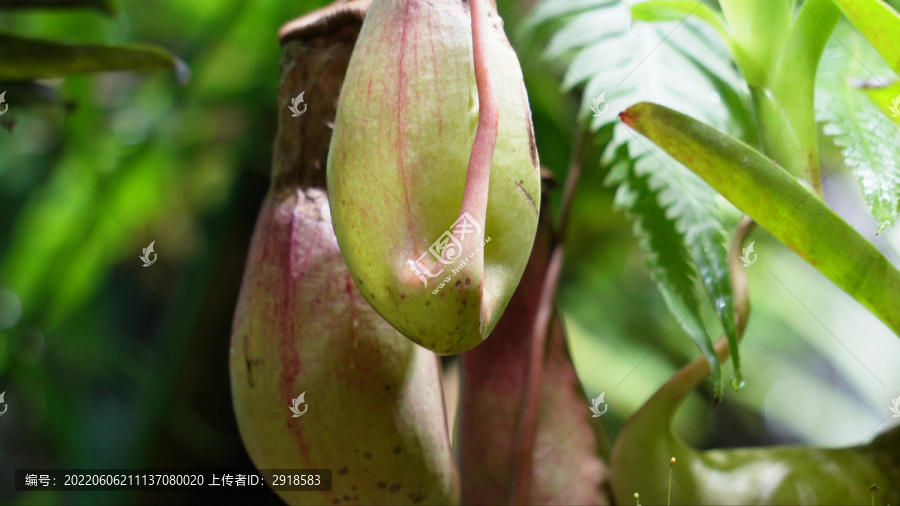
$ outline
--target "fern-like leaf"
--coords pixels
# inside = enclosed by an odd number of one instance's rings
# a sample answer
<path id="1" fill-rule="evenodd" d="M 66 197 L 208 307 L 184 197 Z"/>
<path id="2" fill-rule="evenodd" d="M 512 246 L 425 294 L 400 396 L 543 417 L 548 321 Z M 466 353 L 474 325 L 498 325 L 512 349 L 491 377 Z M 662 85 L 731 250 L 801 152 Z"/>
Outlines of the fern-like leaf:
<path id="1" fill-rule="evenodd" d="M 624 211 L 633 222 L 633 229 L 641 250 L 647 254 L 646 264 L 668 307 L 707 359 L 713 372 L 716 399 L 721 398 L 721 368 L 710 338 L 704 327 L 699 311 L 701 303 L 694 288 L 696 273 L 694 269 L 694 259 L 684 241 L 684 235 L 678 228 L 677 223 L 668 216 L 668 209 L 663 205 L 661 192 L 652 186 L 649 175 L 639 175 L 635 168 L 635 161 L 628 156 L 626 145 L 621 145 L 616 153 L 616 161 L 608 179 L 609 184 L 618 184 L 614 203 L 617 208 Z"/>
<path id="2" fill-rule="evenodd" d="M 639 101 L 651 101 L 669 106 L 747 139 L 754 131 L 744 98 L 736 91 L 740 82 L 726 49 L 713 30 L 694 18 L 668 23 L 632 23 L 629 6 L 623 0 L 543 0 L 530 19 L 534 25 L 555 23 L 559 26 L 548 46 L 548 59 L 566 64 L 563 81 L 566 90 L 583 84 L 583 115 L 590 117 L 593 131 L 615 120 L 618 112 Z M 714 372 L 717 398 L 721 391 L 719 362 L 710 353 L 710 338 L 696 316 L 702 303 L 691 280 L 699 276 L 731 345 L 736 378 L 741 375 L 727 258 L 725 221 L 716 199 L 716 192 L 691 172 L 655 146 L 617 125 L 608 153 L 629 154 L 633 162 L 630 178 L 613 177 L 609 181 L 629 186 L 620 186 L 620 206 L 635 218 L 650 210 L 649 206 L 638 210 L 628 206 L 656 204 L 664 213 L 636 228 L 650 257 L 651 272 L 671 312 L 709 360 Z M 608 107 L 605 111 L 594 102 L 604 92 Z M 668 265 L 667 255 L 682 258 L 685 263 Z"/>
<path id="3" fill-rule="evenodd" d="M 853 169 L 870 212 L 879 223 L 878 232 L 895 223 L 900 207 L 900 126 L 892 121 L 863 92 L 854 86 L 853 81 L 861 79 L 889 81 L 892 71 L 865 38 L 845 25 L 841 25 L 825 49 L 817 77 L 815 99 L 817 120 L 824 123 L 823 131 L 840 147 L 845 158 L 844 162 Z"/>

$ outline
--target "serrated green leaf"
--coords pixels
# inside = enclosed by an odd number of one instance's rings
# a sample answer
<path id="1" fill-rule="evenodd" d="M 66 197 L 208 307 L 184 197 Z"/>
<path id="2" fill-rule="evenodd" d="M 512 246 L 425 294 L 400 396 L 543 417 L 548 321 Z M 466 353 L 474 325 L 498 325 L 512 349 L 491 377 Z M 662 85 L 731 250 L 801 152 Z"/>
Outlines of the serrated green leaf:
<path id="1" fill-rule="evenodd" d="M 112 15 L 116 13 L 116 7 L 112 0 L 0 0 L 0 9 L 43 9 L 47 8 L 52 9 L 90 8 L 95 9 L 108 15 Z"/>
<path id="2" fill-rule="evenodd" d="M 726 229 L 722 221 L 722 214 L 716 199 L 716 193 L 702 180 L 663 151 L 652 144 L 633 139 L 627 146 L 644 154 L 635 161 L 636 173 L 649 175 L 651 186 L 657 189 L 661 204 L 666 208 L 667 214 L 674 222 L 689 253 L 698 277 L 728 339 L 731 350 L 735 377 L 741 377 L 741 370 L 727 257 L 726 238 Z"/>
<path id="3" fill-rule="evenodd" d="M 872 44 L 887 62 L 896 72 L 900 73 L 900 14 L 884 1 L 878 0 L 834 0 L 836 4 L 844 14 Z"/>
<path id="4" fill-rule="evenodd" d="M 615 114 L 636 101 L 647 100 L 689 108 L 692 113 L 718 125 L 724 125 L 731 117 L 726 101 L 721 101 L 720 84 L 726 83 L 736 90 L 739 80 L 727 50 L 714 31 L 698 20 L 689 18 L 676 27 L 676 23 L 632 23 L 630 6 L 622 0 L 583 2 L 594 7 L 575 8 L 568 0 L 544 0 L 535 11 L 555 13 L 564 23 L 554 34 L 548 45 L 549 59 L 562 61 L 566 68 L 563 81 L 564 90 L 584 85 L 582 114 L 590 117 L 592 100 L 605 91 L 608 105 L 607 113 L 591 119 L 593 130 L 615 120 Z M 528 22 L 537 24 L 548 21 L 548 16 L 535 14 Z M 663 82 L 657 77 L 677 75 L 678 79 Z M 709 78 L 709 74 L 719 76 L 721 83 L 715 83 Z"/>
<path id="5" fill-rule="evenodd" d="M 639 239 L 640 249 L 647 254 L 646 264 L 668 307 L 684 329 L 710 363 L 716 399 L 720 399 L 722 393 L 721 366 L 713 348 L 712 341 L 702 322 L 699 311 L 702 301 L 698 300 L 694 285 L 696 273 L 693 267 L 694 261 L 676 221 L 669 216 L 669 210 L 662 203 L 661 192 L 652 186 L 649 175 L 639 175 L 635 168 L 635 162 L 627 156 L 627 146 L 622 144 L 617 153 L 618 161 L 607 182 L 618 185 L 615 198 L 615 206 L 624 212 L 633 222 L 634 235 Z"/>
<path id="6" fill-rule="evenodd" d="M 569 0 L 567 1 L 544 1 L 537 5 L 528 18 L 527 23 L 534 25 L 561 18 L 574 15 L 609 5 L 616 2 L 618 0 Z"/>
<path id="7" fill-rule="evenodd" d="M 717 317 L 729 342 L 734 377 L 731 384 L 738 384 L 742 374 L 733 300 L 727 256 L 726 240 L 723 227 L 713 219 L 708 209 L 718 210 L 715 202 L 711 201 L 700 211 L 699 206 L 685 205 L 679 223 L 691 224 L 684 228 L 684 241 L 688 247 L 699 277 L 713 306 Z"/>
<path id="8" fill-rule="evenodd" d="M 163 49 L 147 45 L 108 46 L 94 45 L 68 45 L 51 41 L 31 39 L 8 35 L 0 35 L 0 80 L 28 80 L 58 77 L 68 74 L 113 71 L 147 71 L 173 69 L 179 82 L 185 82 L 189 76 L 189 70 L 183 62 Z"/>
<path id="9" fill-rule="evenodd" d="M 568 0 L 544 0 L 539 7 L 563 17 L 563 23 L 547 46 L 552 59 L 564 61 L 568 68 L 562 85 L 567 89 L 584 84 L 583 109 L 585 115 L 591 115 L 595 98 L 606 92 L 607 108 L 604 113 L 592 118 L 592 128 L 596 131 L 615 119 L 616 113 L 638 100 L 654 100 L 683 107 L 717 125 L 742 132 L 756 131 L 746 107 L 736 90 L 740 81 L 725 47 L 714 31 L 696 19 L 688 18 L 676 27 L 676 23 L 632 23 L 630 6 L 623 1 L 599 2 L 591 9 L 569 7 Z M 686 248 L 689 262 L 694 263 L 722 326 L 732 341 L 733 357 L 736 373 L 740 370 L 725 247 L 725 231 L 714 191 L 700 179 L 649 142 L 641 142 L 617 125 L 610 149 L 627 145 L 637 175 L 648 179 L 682 236 L 682 248 Z M 666 292 L 666 284 L 657 284 L 666 300 L 684 297 Z M 679 76 L 674 80 L 660 81 L 659 76 Z M 688 333 L 697 341 L 696 327 Z M 649 228 L 644 233 L 654 235 L 657 229 Z M 676 313 L 675 318 L 682 319 L 684 315 Z"/>
<path id="10" fill-rule="evenodd" d="M 900 126 L 893 122 L 860 90 L 853 85 L 854 80 L 875 78 L 890 75 L 891 71 L 867 41 L 851 29 L 841 29 L 837 35 L 840 42 L 834 40 L 827 45 L 816 80 L 816 119 L 824 124 L 823 131 L 840 147 L 845 158 L 844 162 L 853 168 L 869 210 L 879 224 L 879 233 L 895 222 L 900 206 Z"/>
<path id="11" fill-rule="evenodd" d="M 751 147 L 734 138 L 688 116 L 657 104 L 639 103 L 620 114 L 624 122 L 647 137 L 690 168 L 735 205 L 869 310 L 900 337 L 900 272 L 870 243 L 781 167 Z"/>

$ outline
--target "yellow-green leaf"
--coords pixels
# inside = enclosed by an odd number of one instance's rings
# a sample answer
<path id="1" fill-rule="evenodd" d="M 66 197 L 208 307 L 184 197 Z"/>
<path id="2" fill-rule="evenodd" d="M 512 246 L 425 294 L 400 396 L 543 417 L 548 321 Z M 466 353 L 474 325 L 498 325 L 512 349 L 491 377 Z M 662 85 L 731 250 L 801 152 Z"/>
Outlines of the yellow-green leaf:
<path id="1" fill-rule="evenodd" d="M 900 336 L 900 272 L 877 249 L 812 193 L 774 162 L 744 143 L 686 115 L 656 104 L 644 102 L 634 105 L 620 115 L 624 122 L 647 137 L 702 178 L 722 195 L 872 312 Z"/>
<path id="2" fill-rule="evenodd" d="M 843 13 L 872 44 L 896 72 L 900 73 L 900 14 L 885 2 L 878 0 L 833 0 Z"/>

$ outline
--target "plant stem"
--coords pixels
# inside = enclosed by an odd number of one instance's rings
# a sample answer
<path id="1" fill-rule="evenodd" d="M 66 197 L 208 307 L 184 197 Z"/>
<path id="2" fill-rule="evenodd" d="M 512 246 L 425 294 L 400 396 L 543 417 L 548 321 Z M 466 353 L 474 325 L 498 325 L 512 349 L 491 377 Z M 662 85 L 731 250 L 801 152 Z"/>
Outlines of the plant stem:
<path id="1" fill-rule="evenodd" d="M 821 184 L 819 172 L 818 141 L 814 110 L 814 94 L 816 70 L 824 47 L 841 13 L 831 0 L 809 0 L 802 5 L 781 53 L 768 73 L 765 83 L 750 84 L 759 125 L 763 151 L 796 177 L 801 178 L 814 187 L 821 199 Z"/>
<path id="2" fill-rule="evenodd" d="M 583 123 L 579 122 L 576 126 L 574 134 L 574 142 L 572 150 L 572 157 L 566 177 L 560 208 L 558 226 L 558 242 L 561 243 L 565 242 L 568 227 L 567 226 L 570 217 L 571 207 L 580 177 L 582 168 L 581 159 L 584 155 L 584 150 L 585 142 L 589 142 L 594 134 Z"/>
<path id="3" fill-rule="evenodd" d="M 721 0 L 719 2 L 730 31 L 732 55 L 750 87 L 764 86 L 776 64 L 790 29 L 794 0 Z"/>
<path id="4" fill-rule="evenodd" d="M 546 341 L 551 319 L 554 312 L 553 302 L 556 294 L 565 252 L 563 241 L 565 237 L 572 201 L 581 172 L 581 164 L 585 140 L 590 134 L 580 121 L 576 127 L 573 151 L 561 204 L 560 220 L 552 241 L 553 244 L 541 287 L 541 292 L 532 331 L 531 354 L 529 358 L 525 400 L 521 421 L 520 439 L 518 446 L 518 467 L 512 503 L 518 505 L 527 503 L 530 492 L 530 476 L 532 471 L 533 451 L 536 434 L 538 412 L 541 390 L 541 380 L 546 351 Z"/>
<path id="5" fill-rule="evenodd" d="M 814 113 L 814 91 L 816 71 L 824 47 L 841 13 L 831 0 L 808 0 L 802 4 L 795 20 L 791 23 L 796 2 L 792 0 L 720 0 L 720 4 L 731 35 L 725 41 L 750 88 L 763 152 L 796 177 L 808 182 L 821 199 L 818 150 L 818 136 Z"/>
<path id="6" fill-rule="evenodd" d="M 670 461 L 670 465 L 668 477 L 667 496 L 667 506 L 671 506 L 671 484 L 673 468 L 676 461 L 675 457 L 672 457 Z"/>

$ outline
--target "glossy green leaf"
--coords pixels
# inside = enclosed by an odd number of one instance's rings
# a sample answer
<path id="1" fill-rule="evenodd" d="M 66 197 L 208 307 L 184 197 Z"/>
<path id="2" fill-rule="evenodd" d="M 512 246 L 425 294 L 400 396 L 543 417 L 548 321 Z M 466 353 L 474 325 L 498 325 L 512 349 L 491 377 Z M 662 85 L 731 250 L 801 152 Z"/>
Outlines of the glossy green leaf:
<path id="1" fill-rule="evenodd" d="M 704 21 L 717 32 L 724 41 L 728 41 L 730 37 L 722 17 L 704 3 L 691 0 L 652 0 L 632 5 L 631 10 L 633 19 L 637 21 L 681 21 L 687 17 L 692 15 Z"/>
<path id="2" fill-rule="evenodd" d="M 114 71 L 147 71 L 173 69 L 179 82 L 183 83 L 189 78 L 189 70 L 181 60 L 162 49 L 147 45 L 108 46 L 94 45 L 68 45 L 51 41 L 30 39 L 7 35 L 0 35 L 0 80 L 26 80 L 59 77 L 67 74 Z"/>
<path id="3" fill-rule="evenodd" d="M 900 14 L 889 5 L 881 0 L 833 0 L 843 13 L 873 45 L 887 62 L 896 72 L 900 73 Z"/>
<path id="4" fill-rule="evenodd" d="M 618 151 L 619 161 L 610 175 L 608 182 L 618 184 L 615 201 L 616 207 L 624 211 L 633 222 L 634 233 L 639 239 L 640 249 L 647 254 L 646 264 L 667 305 L 682 327 L 708 360 L 712 371 L 716 399 L 720 399 L 722 391 L 721 368 L 718 358 L 715 354 L 710 336 L 705 330 L 699 311 L 702 301 L 698 300 L 694 285 L 696 273 L 692 256 L 685 243 L 685 238 L 674 219 L 670 217 L 667 209 L 661 202 L 661 192 L 651 186 L 649 175 L 637 175 L 634 162 L 627 155 L 627 146 L 621 146 Z"/>
<path id="5" fill-rule="evenodd" d="M 779 166 L 746 144 L 686 115 L 656 104 L 640 102 L 619 115 L 624 122 L 647 137 L 690 168 L 726 198 L 872 312 L 900 336 L 900 272 L 864 238 L 805 187 L 798 182 Z"/>
<path id="6" fill-rule="evenodd" d="M 887 85 L 883 86 L 877 84 L 873 86 L 867 83 L 858 86 L 880 110 L 894 122 L 900 128 L 900 80 Z"/>
<path id="7" fill-rule="evenodd" d="M 854 85 L 853 81 L 888 75 L 892 72 L 866 40 L 851 28 L 835 33 L 840 41 L 833 40 L 826 48 L 816 83 L 816 119 L 824 124 L 824 133 L 832 138 L 845 157 L 844 162 L 853 168 L 869 210 L 879 224 L 879 232 L 894 223 L 900 206 L 900 126 L 888 119 L 879 107 Z M 889 110 L 891 100 L 885 99 L 885 111 Z"/>
<path id="8" fill-rule="evenodd" d="M 116 7 L 112 0 L 0 0 L 0 10 L 5 9 L 59 9 L 90 8 L 95 9 L 108 15 L 112 15 L 116 13 Z"/>

